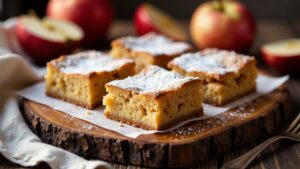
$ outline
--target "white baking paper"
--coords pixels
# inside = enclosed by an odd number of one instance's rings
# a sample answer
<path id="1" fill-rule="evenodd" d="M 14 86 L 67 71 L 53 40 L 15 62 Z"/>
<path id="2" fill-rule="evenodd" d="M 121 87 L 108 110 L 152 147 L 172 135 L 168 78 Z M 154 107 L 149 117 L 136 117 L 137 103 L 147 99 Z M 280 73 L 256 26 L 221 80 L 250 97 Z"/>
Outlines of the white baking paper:
<path id="1" fill-rule="evenodd" d="M 191 119 L 180 123 L 175 126 L 164 131 L 157 131 L 151 130 L 149 131 L 138 128 L 108 119 L 103 115 L 104 107 L 97 109 L 93 110 L 89 110 L 54 98 L 49 97 L 45 95 L 45 82 L 41 82 L 17 92 L 17 94 L 25 98 L 48 106 L 59 111 L 64 112 L 69 115 L 89 122 L 99 126 L 116 132 L 127 137 L 135 138 L 143 134 L 150 134 L 160 132 L 165 132 L 170 131 L 192 121 L 200 120 L 223 113 L 231 108 L 244 104 L 264 94 L 268 93 L 272 91 L 281 85 L 289 79 L 289 76 L 278 77 L 276 78 L 263 75 L 259 75 L 256 81 L 257 85 L 257 92 L 253 93 L 241 98 L 222 107 L 218 107 L 206 104 L 203 104 L 204 112 L 204 116 L 196 118 Z"/>

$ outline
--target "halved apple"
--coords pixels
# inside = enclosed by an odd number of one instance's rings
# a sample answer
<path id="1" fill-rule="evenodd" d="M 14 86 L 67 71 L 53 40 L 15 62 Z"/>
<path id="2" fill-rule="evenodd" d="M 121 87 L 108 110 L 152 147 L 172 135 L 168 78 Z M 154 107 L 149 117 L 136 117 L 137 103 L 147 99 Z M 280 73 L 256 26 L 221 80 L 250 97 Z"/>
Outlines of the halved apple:
<path id="1" fill-rule="evenodd" d="M 184 41 L 188 40 L 188 36 L 179 23 L 178 23 L 169 15 L 163 11 L 150 4 L 146 3 L 143 3 L 136 9 L 134 17 L 134 21 L 136 30 L 138 35 L 142 35 L 153 31 L 156 32 L 164 34 L 169 37 L 176 40 Z"/>
<path id="2" fill-rule="evenodd" d="M 271 67 L 282 73 L 300 74 L 300 39 L 285 39 L 287 40 L 283 40 L 266 44 L 261 47 L 261 54 L 266 63 Z"/>
<path id="3" fill-rule="evenodd" d="M 21 45 L 24 50 L 33 60 L 36 64 L 43 65 L 50 60 L 59 56 L 60 55 L 69 53 L 79 45 L 79 41 L 83 38 L 84 33 L 80 27 L 72 23 L 65 21 L 58 20 L 54 19 L 46 18 L 41 19 L 35 16 L 29 15 L 19 16 L 16 26 L 16 34 L 19 41 Z"/>

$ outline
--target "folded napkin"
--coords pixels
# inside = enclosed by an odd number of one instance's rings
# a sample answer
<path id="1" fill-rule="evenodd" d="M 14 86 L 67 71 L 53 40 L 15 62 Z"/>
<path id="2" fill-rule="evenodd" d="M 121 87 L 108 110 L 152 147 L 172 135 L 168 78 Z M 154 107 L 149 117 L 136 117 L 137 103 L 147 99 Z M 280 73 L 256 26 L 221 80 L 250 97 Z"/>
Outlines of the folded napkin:
<path id="1" fill-rule="evenodd" d="M 64 150 L 44 143 L 33 133 L 31 131 L 26 124 L 20 112 L 17 99 L 13 93 L 14 90 L 20 89 L 36 82 L 41 79 L 45 69 L 40 69 L 32 66 L 29 62 L 19 55 L 13 53 L 23 54 L 23 53 L 15 37 L 14 30 L 15 20 L 13 19 L 0 24 L 0 153 L 12 162 L 25 166 L 34 166 L 42 162 L 47 163 L 51 168 L 68 169 L 76 169 L 110 168 L 110 166 L 105 162 L 98 160 L 86 160 L 74 154 Z"/>

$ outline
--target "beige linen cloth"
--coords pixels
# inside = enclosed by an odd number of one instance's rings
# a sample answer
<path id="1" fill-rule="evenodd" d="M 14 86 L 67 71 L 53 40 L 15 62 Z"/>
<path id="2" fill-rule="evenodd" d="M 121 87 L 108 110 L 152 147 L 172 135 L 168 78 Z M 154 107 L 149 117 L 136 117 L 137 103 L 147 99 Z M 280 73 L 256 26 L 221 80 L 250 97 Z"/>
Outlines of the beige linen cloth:
<path id="1" fill-rule="evenodd" d="M 110 166 L 105 162 L 98 160 L 90 161 L 64 150 L 41 142 L 40 138 L 35 135 L 28 127 L 24 121 L 18 106 L 18 101 L 13 91 L 29 85 L 41 79 L 43 74 L 43 69 L 34 68 L 28 61 L 19 55 L 23 53 L 19 46 L 14 33 L 15 20 L 12 19 L 0 24 L 0 153 L 9 160 L 23 166 L 34 166 L 42 162 L 47 163 L 52 169 L 82 169 L 105 168 L 110 168 Z"/>

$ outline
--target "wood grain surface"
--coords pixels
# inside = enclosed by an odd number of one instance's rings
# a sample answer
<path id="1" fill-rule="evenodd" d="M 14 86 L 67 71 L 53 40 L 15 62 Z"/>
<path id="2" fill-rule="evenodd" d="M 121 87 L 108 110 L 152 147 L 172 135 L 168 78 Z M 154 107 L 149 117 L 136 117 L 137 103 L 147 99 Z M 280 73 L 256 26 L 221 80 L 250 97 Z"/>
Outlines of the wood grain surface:
<path id="1" fill-rule="evenodd" d="M 130 164 L 139 166 L 160 168 L 161 167 L 179 168 L 195 166 L 204 161 L 218 157 L 230 151 L 239 149 L 251 143 L 265 139 L 281 128 L 290 121 L 293 116 L 290 107 L 290 100 L 286 84 L 268 94 L 260 97 L 248 103 L 232 109 L 218 115 L 199 121 L 195 121 L 180 127 L 171 132 L 162 133 L 156 134 L 142 135 L 134 139 L 125 137 L 117 133 L 76 118 L 38 103 L 28 100 L 23 100 L 23 113 L 25 120 L 34 133 L 41 138 L 43 142 L 51 144 L 87 158 L 100 159 L 112 162 L 124 164 Z"/>
<path id="2" fill-rule="evenodd" d="M 282 141 L 271 146 L 262 153 L 260 155 L 248 168 L 263 169 L 283 168 L 294 169 L 298 169 L 300 165 L 300 143 L 298 143 L 287 141 Z M 284 38 L 296 37 L 300 37 L 300 23 L 281 23 L 275 22 L 263 21 L 258 23 L 257 39 L 250 53 L 254 54 L 258 58 L 259 62 L 259 67 L 274 75 L 277 75 L 277 73 L 271 70 L 263 64 L 259 57 L 259 47 L 264 43 Z M 234 151 L 219 157 L 203 163 L 195 168 L 199 168 L 214 169 L 219 168 L 222 164 L 235 158 L 252 148 L 257 144 L 251 144 L 251 145 L 244 147 L 237 151 Z M 292 100 L 292 107 L 294 112 L 300 112 L 300 78 L 296 76 L 292 76 L 288 83 L 288 88 L 289 88 Z M 131 23 L 127 21 L 119 21 L 115 23 L 115 24 L 111 32 L 111 38 L 116 37 L 124 35 L 129 35 L 134 34 L 134 30 Z M 0 155 L 0 168 L 8 169 L 25 168 L 10 162 Z M 126 168 L 129 169 L 140 168 L 133 166 L 128 166 L 117 164 L 112 164 L 112 167 L 116 169 Z M 50 168 L 45 164 L 41 164 L 35 168 Z M 188 28 L 187 22 L 184 22 L 186 29 Z"/>

